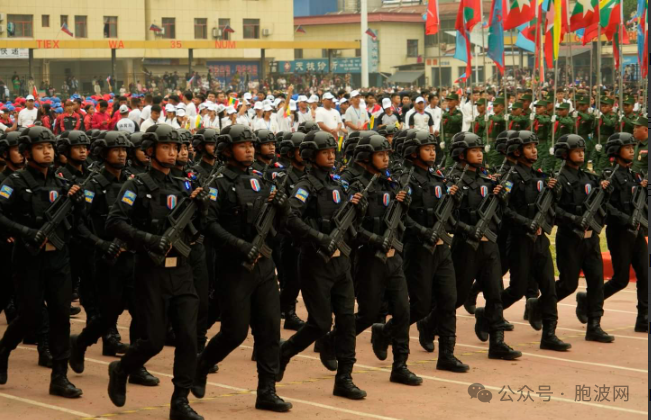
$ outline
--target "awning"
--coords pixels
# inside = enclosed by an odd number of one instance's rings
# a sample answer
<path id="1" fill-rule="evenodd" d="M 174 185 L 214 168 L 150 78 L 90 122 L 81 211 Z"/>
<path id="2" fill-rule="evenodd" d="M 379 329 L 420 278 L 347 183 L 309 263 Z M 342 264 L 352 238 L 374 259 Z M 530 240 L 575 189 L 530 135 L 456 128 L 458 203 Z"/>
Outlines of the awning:
<path id="1" fill-rule="evenodd" d="M 413 83 L 419 79 L 420 77 L 424 76 L 424 71 L 398 71 L 391 76 L 388 80 L 388 82 L 400 83 L 404 83 L 408 84 Z"/>

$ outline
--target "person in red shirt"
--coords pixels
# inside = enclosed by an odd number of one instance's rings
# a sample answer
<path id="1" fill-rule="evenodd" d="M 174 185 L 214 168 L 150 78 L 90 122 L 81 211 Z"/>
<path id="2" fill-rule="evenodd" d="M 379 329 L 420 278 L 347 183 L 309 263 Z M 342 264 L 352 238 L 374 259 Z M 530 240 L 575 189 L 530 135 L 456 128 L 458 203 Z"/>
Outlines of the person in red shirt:
<path id="1" fill-rule="evenodd" d="M 43 103 L 39 109 L 37 116 L 37 120 L 41 121 L 42 126 L 46 127 L 51 130 L 53 130 L 54 124 L 56 118 L 53 113 L 51 109 L 51 105 L 47 103 Z"/>
<path id="2" fill-rule="evenodd" d="M 109 130 L 110 117 L 107 112 L 108 104 L 104 99 L 99 102 L 100 110 L 94 114 L 92 118 L 92 122 L 91 127 L 92 129 Z"/>
<path id="3" fill-rule="evenodd" d="M 95 109 L 92 103 L 90 103 L 85 105 L 84 109 L 85 109 L 86 113 L 84 117 L 84 127 L 86 130 L 90 130 L 92 126 L 92 118 L 95 112 Z"/>
<path id="4" fill-rule="evenodd" d="M 59 134 L 66 131 L 79 130 L 81 126 L 81 119 L 80 115 L 74 112 L 73 103 L 72 101 L 66 101 L 64 108 L 64 113 L 60 115 L 57 119 L 55 129 L 55 134 Z"/>

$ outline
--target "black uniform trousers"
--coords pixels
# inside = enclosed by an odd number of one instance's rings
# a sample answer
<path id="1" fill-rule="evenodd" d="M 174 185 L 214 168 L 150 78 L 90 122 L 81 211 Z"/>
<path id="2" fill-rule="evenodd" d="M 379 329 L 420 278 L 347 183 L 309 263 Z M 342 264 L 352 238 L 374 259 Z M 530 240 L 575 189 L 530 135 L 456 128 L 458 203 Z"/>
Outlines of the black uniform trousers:
<path id="1" fill-rule="evenodd" d="M 13 280 L 13 274 L 11 259 L 12 247 L 8 244 L 0 244 L 0 266 L 2 269 L 0 272 L 0 313 L 5 310 L 14 295 Z"/>
<path id="2" fill-rule="evenodd" d="M 54 361 L 63 361 L 69 359 L 70 351 L 69 343 L 70 329 L 70 304 L 72 293 L 69 256 L 67 246 L 62 250 L 56 250 L 47 252 L 43 249 L 35 256 L 31 255 L 20 242 L 14 246 L 13 257 L 13 267 L 21 267 L 15 271 L 15 281 L 14 286 L 18 312 L 17 318 L 8 326 L 2 339 L 2 345 L 13 351 L 19 344 L 27 333 L 36 329 L 42 316 L 43 302 L 47 302 L 47 313 L 49 320 L 49 338 L 50 350 Z"/>
<path id="3" fill-rule="evenodd" d="M 176 387 L 189 389 L 193 383 L 196 368 L 197 348 L 197 341 L 196 337 L 197 325 L 198 298 L 194 286 L 191 266 L 185 258 L 178 257 L 178 267 L 168 268 L 156 266 L 147 255 L 135 254 L 135 292 L 137 299 L 136 317 L 138 320 L 141 336 L 122 358 L 121 367 L 128 374 L 135 372 L 164 348 L 168 322 L 172 325 L 177 341 L 173 371 L 174 375 L 173 382 Z"/>
<path id="4" fill-rule="evenodd" d="M 281 285 L 280 302 L 281 312 L 286 312 L 293 307 L 299 294 L 301 285 L 297 262 L 297 257 L 301 249 L 293 245 L 292 236 L 282 236 L 280 247 L 280 258 L 283 276 L 280 278 L 284 281 Z"/>
<path id="5" fill-rule="evenodd" d="M 554 268 L 550 250 L 550 242 L 547 236 L 543 233 L 534 241 L 524 234 L 512 232 L 509 236 L 508 251 L 508 258 L 510 262 L 510 284 L 501 294 L 503 309 L 507 309 L 525 296 L 530 288 L 532 278 L 539 287 L 541 292 L 541 297 L 539 301 L 543 320 L 552 322 L 556 322 L 558 318 Z"/>
<path id="6" fill-rule="evenodd" d="M 88 246 L 81 243 L 73 238 L 70 247 L 70 254 L 71 278 L 73 286 L 79 285 L 80 302 L 86 313 L 88 323 L 93 318 L 99 316 L 100 312 L 99 307 L 100 303 L 97 294 L 96 296 L 97 286 L 95 280 L 93 263 L 94 259 L 94 253 Z"/>
<path id="7" fill-rule="evenodd" d="M 409 317 L 410 313 L 407 283 L 403 269 L 403 261 L 401 256 L 396 252 L 395 256 L 387 259 L 386 263 L 375 257 L 376 250 L 371 247 L 364 246 L 358 249 L 357 257 L 359 262 L 356 272 L 357 286 L 355 290 L 358 304 L 358 311 L 355 316 L 356 334 L 358 335 L 373 325 L 377 320 L 386 296 L 393 317 L 385 324 L 384 335 L 392 338 L 394 354 L 409 354 Z"/>
<path id="8" fill-rule="evenodd" d="M 234 350 L 243 343 L 248 334 L 249 326 L 251 326 L 256 348 L 258 376 L 267 378 L 275 377 L 279 367 L 280 314 L 278 286 L 275 276 L 275 268 L 272 260 L 262 257 L 250 272 L 237 261 L 218 261 L 220 270 L 217 274 L 217 290 L 221 308 L 221 330 L 209 343 L 204 351 L 203 356 L 210 365 L 220 363 Z"/>
<path id="9" fill-rule="evenodd" d="M 499 248 L 497 244 L 487 241 L 481 241 L 476 251 L 468 244 L 463 236 L 458 235 L 453 239 L 452 256 L 456 277 L 456 283 L 457 295 L 456 308 L 461 307 L 466 300 L 474 279 L 480 282 L 486 301 L 485 316 L 488 323 L 490 332 L 503 330 L 503 309 L 501 298 L 502 279 Z"/>
<path id="10" fill-rule="evenodd" d="M 606 236 L 608 245 L 611 255 L 614 273 L 612 279 L 605 283 L 604 288 L 604 299 L 607 299 L 617 292 L 625 288 L 629 284 L 630 268 L 632 266 L 636 276 L 637 296 L 638 302 L 637 307 L 639 316 L 643 317 L 648 315 L 648 267 L 647 262 L 648 246 L 646 238 L 641 232 L 635 237 L 624 228 L 609 225 L 606 229 Z"/>
<path id="11" fill-rule="evenodd" d="M 202 350 L 205 346 L 207 338 L 209 307 L 209 275 L 207 261 L 206 251 L 202 243 L 196 243 L 191 246 L 191 252 L 189 258 L 189 262 L 192 268 L 195 290 L 199 298 L 199 302 L 197 320 L 197 341 L 198 349 Z"/>
<path id="12" fill-rule="evenodd" d="M 444 244 L 436 246 L 434 254 L 430 254 L 420 243 L 406 243 L 404 251 L 405 258 L 404 263 L 404 270 L 407 282 L 410 302 L 410 324 L 421 320 L 425 320 L 426 329 L 430 331 L 437 331 L 441 337 L 456 337 L 456 310 L 455 305 L 457 301 L 456 280 L 454 267 L 449 246 Z"/>
<path id="13" fill-rule="evenodd" d="M 351 274 L 350 260 L 344 256 L 333 258 L 327 263 L 317 254 L 313 248 L 305 246 L 301 250 L 298 263 L 299 275 L 303 281 L 301 291 L 308 313 L 308 318 L 305 325 L 288 340 L 289 345 L 298 353 L 304 350 L 317 340 L 323 337 L 329 332 L 332 325 L 332 317 L 333 311 L 335 316 L 335 327 L 333 332 L 336 348 L 336 357 L 340 367 L 351 367 L 356 363 L 355 354 L 356 343 L 355 324 L 355 300 L 353 284 Z"/>
<path id="14" fill-rule="evenodd" d="M 556 238 L 557 254 L 557 266 L 560 272 L 559 279 L 556 283 L 556 294 L 559 302 L 576 291 L 579 280 L 580 272 L 583 271 L 587 284 L 587 313 L 589 318 L 601 318 L 603 314 L 604 292 L 603 265 L 600 247 L 599 238 L 594 232 L 590 238 L 581 239 L 570 229 L 563 227 L 559 227 Z"/>
<path id="15" fill-rule="evenodd" d="M 134 254 L 127 252 L 120 255 L 114 265 L 110 265 L 100 256 L 95 256 L 95 275 L 97 296 L 102 298 L 98 300 L 99 308 L 99 315 L 88 319 L 87 326 L 79 336 L 80 343 L 87 347 L 93 345 L 115 325 L 124 308 L 128 309 L 132 319 L 130 330 L 130 343 L 135 343 L 139 337 L 137 324 L 138 318 L 135 312 L 136 304 L 136 299 L 134 291 Z"/>
<path id="16" fill-rule="evenodd" d="M 203 245 L 206 256 L 206 261 L 208 273 L 208 280 L 209 284 L 208 291 L 208 311 L 207 328 L 209 329 L 220 319 L 221 311 L 218 297 L 216 291 L 217 286 L 216 281 L 216 257 L 215 250 L 209 237 L 204 237 Z"/>

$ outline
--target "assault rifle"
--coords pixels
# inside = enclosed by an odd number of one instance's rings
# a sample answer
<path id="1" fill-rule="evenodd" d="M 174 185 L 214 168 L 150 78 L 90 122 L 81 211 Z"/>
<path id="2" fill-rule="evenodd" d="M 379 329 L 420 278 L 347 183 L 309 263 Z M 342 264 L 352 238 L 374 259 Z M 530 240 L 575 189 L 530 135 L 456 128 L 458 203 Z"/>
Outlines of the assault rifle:
<path id="1" fill-rule="evenodd" d="M 597 234 L 600 234 L 604 226 L 597 221 L 596 216 L 605 217 L 606 213 L 602 206 L 604 201 L 606 192 L 603 188 L 599 187 L 591 191 L 584 204 L 585 210 L 584 214 L 581 217 L 581 226 L 586 226 Z M 584 239 L 586 230 L 575 228 L 574 232 L 578 235 L 580 239 Z M 611 174 L 606 180 L 610 183 L 620 165 L 616 165 Z"/>
<path id="2" fill-rule="evenodd" d="M 553 208 L 554 200 L 553 192 L 551 188 L 544 187 L 544 189 L 539 194 L 535 205 L 537 209 L 537 212 L 533 219 L 534 224 L 539 227 L 547 234 L 551 234 L 553 226 L 547 221 L 548 216 L 555 217 L 555 212 Z M 538 236 L 535 231 L 526 235 L 535 242 Z M 559 177 L 565 166 L 567 160 L 563 160 L 558 176 Z"/>
<path id="3" fill-rule="evenodd" d="M 385 214 L 384 221 L 387 227 L 383 235 L 383 238 L 388 238 L 392 248 L 401 253 L 403 249 L 403 243 L 396 238 L 396 232 L 399 228 L 404 230 L 404 225 L 402 221 L 402 216 L 406 209 L 405 205 L 397 200 L 393 200 L 390 205 Z M 409 192 L 409 184 L 415 168 L 412 167 L 403 183 L 402 182 L 400 192 Z M 384 263 L 386 263 L 387 259 L 387 254 L 379 251 L 374 255 Z"/>

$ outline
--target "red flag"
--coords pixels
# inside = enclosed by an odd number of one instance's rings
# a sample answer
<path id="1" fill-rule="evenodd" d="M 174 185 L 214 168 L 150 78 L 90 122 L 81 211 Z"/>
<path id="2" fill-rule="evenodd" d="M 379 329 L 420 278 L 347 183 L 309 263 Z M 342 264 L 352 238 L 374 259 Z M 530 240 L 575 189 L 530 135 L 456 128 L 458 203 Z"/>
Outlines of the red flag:
<path id="1" fill-rule="evenodd" d="M 376 41 L 377 39 L 377 35 L 373 30 L 369 28 L 365 33 L 370 36 L 373 41 Z"/>
<path id="2" fill-rule="evenodd" d="M 68 24 L 64 22 L 62 25 L 61 30 L 62 31 L 68 35 L 72 37 L 74 36 L 73 34 L 69 29 L 67 25 Z"/>
<path id="3" fill-rule="evenodd" d="M 428 4 L 426 24 L 426 35 L 432 35 L 436 34 L 439 30 L 440 26 L 440 21 L 438 4 L 438 0 L 430 0 Z"/>
<path id="4" fill-rule="evenodd" d="M 299 33 L 306 34 L 306 30 L 300 25 L 297 27 L 295 32 Z"/>
<path id="5" fill-rule="evenodd" d="M 35 85 L 34 87 L 33 85 L 32 94 L 34 96 L 35 100 L 39 98 L 38 92 Z"/>
<path id="6" fill-rule="evenodd" d="M 535 18 L 535 14 L 536 0 L 508 0 L 507 5 L 507 11 L 504 23 L 504 30 L 510 30 L 527 23 L 531 21 Z"/>

